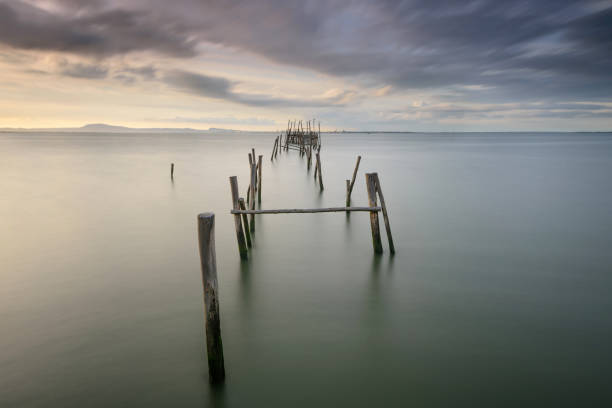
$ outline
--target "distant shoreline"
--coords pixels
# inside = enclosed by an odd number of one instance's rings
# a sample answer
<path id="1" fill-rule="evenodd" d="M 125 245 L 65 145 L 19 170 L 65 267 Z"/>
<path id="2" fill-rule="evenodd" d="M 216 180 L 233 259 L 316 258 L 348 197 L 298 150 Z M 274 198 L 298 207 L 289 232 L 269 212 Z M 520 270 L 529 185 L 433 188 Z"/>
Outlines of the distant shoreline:
<path id="1" fill-rule="evenodd" d="M 243 133 L 280 133 L 285 131 L 284 129 L 268 130 L 240 130 L 220 128 L 197 129 L 191 128 L 134 128 L 104 124 L 88 124 L 84 126 L 75 128 L 0 128 L 0 133 L 85 133 L 98 134 L 102 133 L 109 134 L 145 134 L 150 133 L 187 134 L 201 133 L 214 134 L 224 133 L 228 134 Z M 600 131 L 560 131 L 556 130 L 536 131 L 529 130 L 519 131 L 415 131 L 356 130 L 352 131 L 344 130 L 335 130 L 333 131 L 321 131 L 322 134 L 415 134 L 419 133 L 432 134 L 451 134 L 474 133 L 566 133 L 612 133 L 612 130 Z"/>

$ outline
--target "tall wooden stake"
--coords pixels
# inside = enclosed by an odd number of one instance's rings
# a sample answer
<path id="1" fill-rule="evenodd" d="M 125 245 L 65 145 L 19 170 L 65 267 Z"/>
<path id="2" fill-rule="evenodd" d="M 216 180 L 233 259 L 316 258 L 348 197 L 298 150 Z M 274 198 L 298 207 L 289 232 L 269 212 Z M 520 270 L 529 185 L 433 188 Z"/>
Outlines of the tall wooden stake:
<path id="1" fill-rule="evenodd" d="M 257 180 L 258 184 L 257 190 L 258 194 L 258 203 L 261 203 L 261 196 L 262 176 L 262 155 L 258 155 L 258 176 Z"/>
<path id="2" fill-rule="evenodd" d="M 350 199 L 358 170 L 361 158 L 361 156 L 358 156 L 352 179 L 350 183 L 350 188 L 348 189 L 346 205 L 349 206 L 350 204 Z"/>
<path id="3" fill-rule="evenodd" d="M 250 191 L 250 206 L 252 210 L 255 209 L 255 199 L 256 177 L 256 164 L 252 162 L 251 166 L 251 170 Z M 254 214 L 251 214 L 250 222 L 250 226 L 251 232 L 255 232 L 255 219 Z"/>
<path id="4" fill-rule="evenodd" d="M 220 320 L 218 286 L 216 265 L 214 217 L 214 213 L 204 213 L 198 215 L 198 232 L 204 300 L 205 324 L 209 377 L 210 382 L 214 383 L 223 382 L 225 378 L 224 360 L 220 324 Z"/>
<path id="5" fill-rule="evenodd" d="M 248 218 L 247 214 L 242 214 L 242 221 L 244 225 L 244 231 L 246 238 L 247 245 L 250 249 L 252 246 L 251 237 L 250 235 Z M 245 203 L 244 198 L 240 197 L 239 200 L 240 209 L 242 210 L 246 210 L 246 206 Z"/>
<path id="6" fill-rule="evenodd" d="M 236 234 L 237 238 L 238 247 L 241 259 L 248 259 L 248 255 L 246 243 L 241 221 L 240 215 L 236 214 L 234 217 Z M 231 194 L 232 198 L 233 208 L 237 210 L 240 209 L 239 200 L 238 184 L 236 176 L 232 176 L 228 179 L 230 179 Z"/>
<path id="7" fill-rule="evenodd" d="M 349 207 L 350 205 L 350 180 L 347 179 L 346 182 L 346 206 Z"/>
<path id="8" fill-rule="evenodd" d="M 395 250 L 392 236 L 391 231 L 389 219 L 386 207 L 384 198 L 380 184 L 379 178 L 377 173 L 373 173 L 376 180 L 376 189 L 381 202 L 382 211 L 389 245 L 390 252 L 393 254 L 395 253 Z"/>
<path id="9" fill-rule="evenodd" d="M 382 253 L 383 251 L 381 238 L 379 226 L 378 213 L 374 211 L 370 211 L 370 217 L 371 227 L 373 248 L 375 253 Z M 368 173 L 365 175 L 366 179 L 366 185 L 368 194 L 369 206 L 372 207 L 377 207 L 376 190 L 376 181 L 375 174 Z"/>
<path id="10" fill-rule="evenodd" d="M 171 175 L 171 179 L 173 179 L 174 169 L 174 163 L 171 163 L 171 172 L 170 170 Z"/>
<path id="11" fill-rule="evenodd" d="M 317 161 L 317 165 L 319 180 L 320 190 L 324 190 L 324 188 L 322 178 L 321 162 L 319 153 L 316 154 Z"/>
<path id="12" fill-rule="evenodd" d="M 278 137 L 276 137 L 273 145 L 273 149 L 271 155 L 271 161 L 273 161 L 277 145 L 278 141 Z"/>

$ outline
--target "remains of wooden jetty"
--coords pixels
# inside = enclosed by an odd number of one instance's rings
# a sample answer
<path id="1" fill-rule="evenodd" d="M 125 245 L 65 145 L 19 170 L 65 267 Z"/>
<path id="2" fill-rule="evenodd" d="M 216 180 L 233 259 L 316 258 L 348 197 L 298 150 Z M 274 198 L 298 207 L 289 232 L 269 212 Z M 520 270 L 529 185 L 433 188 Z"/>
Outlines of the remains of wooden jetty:
<path id="1" fill-rule="evenodd" d="M 306 154 L 306 149 L 316 149 L 320 147 L 321 143 L 320 122 L 318 124 L 318 128 L 316 127 L 317 123 L 315 119 L 304 122 L 301 120 L 289 120 L 285 134 L 285 151 L 290 149 L 299 151 L 301 155 Z"/>
<path id="2" fill-rule="evenodd" d="M 351 197 L 362 156 L 358 156 L 351 180 L 346 179 L 346 205 L 342 207 L 274 209 L 255 209 L 255 192 L 260 205 L 262 198 L 262 155 L 256 156 L 253 148 L 248 155 L 250 173 L 246 199 L 239 196 L 238 180 L 236 176 L 229 176 L 232 205 L 230 212 L 234 217 L 235 231 L 240 258 L 246 260 L 254 238 L 255 226 L 255 215 L 274 214 L 294 214 L 344 212 L 369 212 L 373 249 L 376 254 L 383 252 L 379 221 L 379 212 L 383 216 L 390 253 L 395 253 L 389 218 L 378 173 L 366 173 L 365 177 L 368 200 L 368 207 L 351 207 Z M 219 306 L 214 237 L 214 213 L 198 214 L 198 231 L 204 299 L 207 352 L 210 382 L 224 382 L 225 372 L 220 327 Z M 307 121 L 305 128 L 302 121 L 289 121 L 286 133 L 275 137 L 271 156 L 271 160 L 275 159 L 280 151 L 298 150 L 301 156 L 306 155 L 308 171 L 311 166 L 313 152 L 316 159 L 314 176 L 316 181 L 318 176 L 320 190 L 323 190 L 322 174 L 320 153 L 321 149 L 320 124 L 315 132 L 315 121 Z M 171 178 L 174 172 L 174 164 L 171 163 Z"/>
<path id="3" fill-rule="evenodd" d="M 369 207 L 350 207 L 351 196 L 362 156 L 358 156 L 351 180 L 346 179 L 346 205 L 342 207 L 303 209 L 298 208 L 290 209 L 263 209 L 255 210 L 254 202 L 255 192 L 258 192 L 258 202 L 261 203 L 262 156 L 258 156 L 257 164 L 255 164 L 255 150 L 251 149 L 249 154 L 250 178 L 246 202 L 250 204 L 250 208 L 246 208 L 243 199 L 238 196 L 238 183 L 236 175 L 230 178 L 233 206 L 230 212 L 234 215 L 239 252 L 242 259 L 248 259 L 248 248 L 252 247 L 252 236 L 255 230 L 255 215 L 272 214 L 286 214 L 334 212 L 369 212 L 370 216 L 373 247 L 375 253 L 383 253 L 378 214 L 382 210 L 390 251 L 394 255 L 395 249 L 392 237 L 388 214 L 377 173 L 369 173 L 365 175 L 369 203 Z M 284 146 L 285 150 L 292 149 L 298 150 L 301 156 L 306 155 L 309 170 L 313 152 L 316 159 L 314 177 L 316 182 L 318 176 L 320 191 L 324 189 L 323 184 L 320 151 L 321 151 L 320 122 L 315 132 L 315 120 L 307 121 L 305 127 L 302 121 L 290 120 L 287 127 Z M 279 150 L 283 145 L 283 133 L 275 138 L 272 150 L 271 161 L 277 156 Z M 376 204 L 379 198 L 382 205 Z M 250 215 L 250 222 L 246 217 Z"/>
<path id="4" fill-rule="evenodd" d="M 252 228 L 255 215 L 272 214 L 295 214 L 314 213 L 337 212 L 369 212 L 371 228 L 373 247 L 375 253 L 382 253 L 383 251 L 379 222 L 378 212 L 382 212 L 388 239 L 390 252 L 394 255 L 395 251 L 392 237 L 387 209 L 377 173 L 369 173 L 364 176 L 366 176 L 366 183 L 369 203 L 369 207 L 352 207 L 348 206 L 342 207 L 315 208 L 307 209 L 300 208 L 286 209 L 260 209 L 256 210 L 252 205 L 250 209 L 246 209 L 243 199 L 238 197 L 238 184 L 236 176 L 230 176 L 230 187 L 232 195 L 233 207 L 230 211 L 234 216 L 236 230 L 237 242 L 240 256 L 243 260 L 248 258 L 248 247 L 250 247 L 249 222 L 246 215 L 251 215 L 251 233 L 255 230 Z M 380 206 L 378 206 L 377 199 L 377 195 L 380 200 Z"/>

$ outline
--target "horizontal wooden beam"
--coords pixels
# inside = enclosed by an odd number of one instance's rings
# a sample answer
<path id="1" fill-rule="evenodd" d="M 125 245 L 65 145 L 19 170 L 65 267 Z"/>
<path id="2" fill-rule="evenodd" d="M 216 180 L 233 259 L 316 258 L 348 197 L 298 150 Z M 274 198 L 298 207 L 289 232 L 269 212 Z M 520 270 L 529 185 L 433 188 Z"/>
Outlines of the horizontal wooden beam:
<path id="1" fill-rule="evenodd" d="M 383 208 L 376 206 L 378 207 L 335 207 L 325 208 L 303 209 L 280 209 L 258 210 L 231 210 L 231 214 L 272 214 L 295 213 L 312 213 L 335 212 L 357 211 L 366 212 L 373 212 L 371 211 L 379 212 Z"/>

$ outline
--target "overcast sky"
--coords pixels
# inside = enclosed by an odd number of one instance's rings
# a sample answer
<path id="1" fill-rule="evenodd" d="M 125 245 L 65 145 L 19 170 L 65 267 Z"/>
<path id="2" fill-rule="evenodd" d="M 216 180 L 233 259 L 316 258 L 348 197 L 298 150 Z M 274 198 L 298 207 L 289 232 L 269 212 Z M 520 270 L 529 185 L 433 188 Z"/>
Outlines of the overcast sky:
<path id="1" fill-rule="evenodd" d="M 219 127 L 263 130 L 284 128 L 288 118 L 319 118 L 324 129 L 343 129 L 428 131 L 555 130 L 612 130 L 612 0 L 596 1 L 537 0 L 527 1 L 486 0 L 476 1 L 431 0 L 394 1 L 390 0 L 295 1 L 281 0 L 0 0 L 0 127 L 65 127 L 97 122 L 139 127 Z"/>

